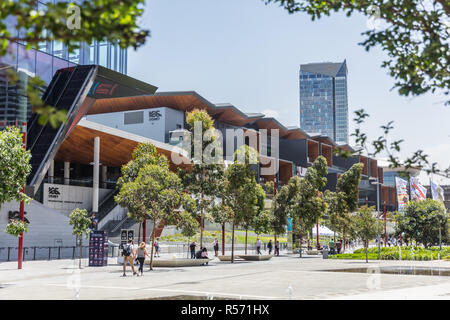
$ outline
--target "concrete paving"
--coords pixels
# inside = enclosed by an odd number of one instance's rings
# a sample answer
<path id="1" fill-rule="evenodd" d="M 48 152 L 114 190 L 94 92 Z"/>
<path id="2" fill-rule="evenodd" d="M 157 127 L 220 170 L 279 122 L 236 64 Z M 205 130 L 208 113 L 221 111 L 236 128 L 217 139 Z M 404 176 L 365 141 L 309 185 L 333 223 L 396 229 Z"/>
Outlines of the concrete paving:
<path id="1" fill-rule="evenodd" d="M 444 299 L 450 299 L 450 277 L 438 276 L 378 274 L 377 267 L 390 266 L 406 266 L 444 268 L 450 268 L 450 261 L 371 261 L 367 264 L 361 261 L 347 260 L 323 260 L 321 256 L 308 256 L 301 259 L 293 255 L 285 255 L 266 261 L 240 261 L 233 264 L 216 259 L 204 267 L 157 268 L 150 272 L 147 265 L 143 277 L 132 276 L 130 267 L 127 268 L 128 277 L 122 277 L 122 266 L 116 264 L 98 268 L 86 267 L 87 261 L 83 261 L 84 269 L 78 270 L 78 260 L 25 261 L 22 270 L 17 270 L 17 262 L 0 263 L 0 299 L 146 299 L 158 297 L 168 297 L 181 295 L 211 297 L 225 297 L 237 299 Z M 369 273 L 331 272 L 324 270 L 365 267 L 370 266 Z M 112 264 L 117 261 L 114 257 L 108 262 Z"/>

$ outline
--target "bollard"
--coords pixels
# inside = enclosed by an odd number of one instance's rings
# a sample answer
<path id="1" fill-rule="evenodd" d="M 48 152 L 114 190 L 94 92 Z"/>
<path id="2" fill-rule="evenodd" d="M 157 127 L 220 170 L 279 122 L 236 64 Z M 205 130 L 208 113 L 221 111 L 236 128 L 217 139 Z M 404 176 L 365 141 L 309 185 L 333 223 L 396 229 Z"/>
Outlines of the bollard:
<path id="1" fill-rule="evenodd" d="M 7 261 L 10 261 L 10 247 L 8 247 L 8 254 Z"/>
<path id="2" fill-rule="evenodd" d="M 51 260 L 51 247 L 49 247 L 48 261 L 49 260 Z"/>
<path id="3" fill-rule="evenodd" d="M 73 254 L 72 259 L 75 259 L 75 251 L 76 247 L 74 245 L 73 250 Z"/>
<path id="4" fill-rule="evenodd" d="M 61 259 L 61 255 L 60 257 L 61 249 L 60 251 L 61 247 L 58 247 L 58 259 Z"/>
<path id="5" fill-rule="evenodd" d="M 36 247 L 34 247 L 33 260 L 36 260 Z"/>

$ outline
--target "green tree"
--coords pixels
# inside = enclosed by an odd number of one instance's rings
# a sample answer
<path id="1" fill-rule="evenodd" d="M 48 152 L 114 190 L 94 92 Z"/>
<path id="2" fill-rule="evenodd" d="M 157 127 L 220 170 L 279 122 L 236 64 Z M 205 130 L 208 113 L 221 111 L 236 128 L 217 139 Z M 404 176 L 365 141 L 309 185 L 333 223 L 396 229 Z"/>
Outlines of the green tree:
<path id="1" fill-rule="evenodd" d="M 44 11 L 36 0 L 0 1 L 0 57 L 10 54 L 9 49 L 12 42 L 26 43 L 27 49 L 37 49 L 40 44 L 54 40 L 63 43 L 71 53 L 80 48 L 80 43 L 84 42 L 90 44 L 94 41 L 107 41 L 118 44 L 122 48 L 134 47 L 135 49 L 144 44 L 150 32 L 138 26 L 138 19 L 142 17 L 144 10 L 145 0 L 84 0 L 76 4 L 59 1 L 54 4 L 47 1 Z M 39 87 L 43 86 L 43 81 L 37 77 L 30 80 L 26 88 L 27 95 L 34 111 L 40 115 L 39 120 L 41 124 L 49 120 L 52 125 L 57 125 L 60 121 L 65 119 L 65 112 L 58 111 L 52 107 L 45 106 L 40 97 Z M 10 70 L 11 79 L 18 79 L 15 71 Z M 6 20 L 15 22 L 13 26 L 6 24 Z"/>
<path id="2" fill-rule="evenodd" d="M 366 37 L 360 44 L 368 51 L 378 46 L 390 57 L 382 63 L 382 67 L 389 69 L 391 76 L 395 78 L 395 85 L 401 95 L 418 95 L 431 91 L 441 90 L 448 95 L 450 91 L 450 75 L 448 68 L 450 61 L 449 39 L 450 33 L 450 5 L 448 0 L 435 0 L 431 1 L 419 0 L 396 0 L 391 1 L 373 0 L 262 0 L 266 3 L 277 3 L 291 13 L 301 12 L 310 15 L 312 20 L 331 15 L 334 12 L 344 12 L 348 17 L 355 13 L 361 13 L 377 24 L 361 34 Z"/>
<path id="3" fill-rule="evenodd" d="M 416 242 L 421 243 L 426 247 L 439 244 L 439 229 L 441 232 L 442 242 L 448 242 L 448 215 L 444 206 L 442 203 L 429 199 L 422 201 L 411 201 L 406 205 L 403 213 L 396 215 L 396 232 L 401 234 L 404 233 L 404 238 L 416 241 Z"/>
<path id="4" fill-rule="evenodd" d="M 252 217 L 252 219 L 263 210 L 264 198 L 264 193 L 261 186 L 256 182 L 254 173 L 250 168 L 250 163 L 240 163 L 237 160 L 227 168 L 225 172 L 225 179 L 222 195 L 224 200 L 224 204 L 228 209 L 228 216 L 232 223 L 232 264 L 234 261 L 234 231 L 236 225 L 244 225 L 245 221 L 248 217 Z"/>
<path id="5" fill-rule="evenodd" d="M 368 261 L 368 248 L 369 240 L 374 238 L 381 233 L 382 227 L 382 222 L 377 219 L 373 214 L 375 209 L 372 207 L 362 206 L 356 214 L 352 216 L 352 233 L 355 238 L 358 238 L 364 241 L 364 244 L 366 256 L 366 264 Z"/>
<path id="6" fill-rule="evenodd" d="M 207 218 L 211 220 L 211 213 L 216 205 L 216 197 L 220 190 L 224 177 L 222 163 L 211 163 L 208 161 L 204 162 L 203 156 L 210 144 L 215 141 L 214 129 L 214 121 L 205 110 L 194 109 L 193 111 L 186 113 L 186 121 L 191 130 L 191 136 L 194 135 L 195 122 L 201 125 L 202 147 L 201 149 L 202 159 L 196 159 L 194 151 L 196 142 L 192 138 L 191 149 L 191 155 L 194 162 L 191 171 L 179 169 L 179 175 L 182 179 L 187 191 L 193 196 L 196 202 L 196 212 L 200 219 L 200 247 L 203 247 L 203 233 L 205 213 L 208 213 Z M 212 133 L 211 140 L 202 138 L 208 133 Z"/>
<path id="7" fill-rule="evenodd" d="M 91 231 L 90 227 L 92 222 L 87 211 L 88 210 L 76 208 L 70 213 L 69 218 L 69 225 L 71 225 L 73 230 L 73 234 L 77 236 L 79 240 L 79 267 L 81 270 L 82 248 L 82 239 L 84 235 L 87 240 Z"/>
<path id="8" fill-rule="evenodd" d="M 28 203 L 31 199 L 25 195 L 22 191 L 26 183 L 26 179 L 31 170 L 31 165 L 29 164 L 31 157 L 31 153 L 23 148 L 22 139 L 22 135 L 19 129 L 14 127 L 8 127 L 4 130 L 0 131 L 0 204 L 0 208 L 3 203 L 12 201 L 14 200 L 19 202 L 23 200 Z"/>
<path id="9" fill-rule="evenodd" d="M 180 178 L 174 173 L 169 170 L 168 162 L 162 160 L 161 156 L 155 156 L 154 149 L 147 145 L 138 147 L 138 156 L 122 168 L 122 172 L 126 174 L 129 169 L 134 167 L 135 163 L 141 161 L 140 156 L 148 159 L 139 170 L 137 177 L 129 180 L 130 176 L 122 176 L 120 183 L 120 190 L 114 199 L 117 203 L 128 210 L 128 216 L 136 221 L 142 222 L 148 215 L 153 223 L 152 242 L 152 246 L 150 258 L 150 270 L 153 270 L 153 245 L 155 238 L 155 228 L 163 222 L 170 225 L 174 225 L 183 230 L 182 232 L 187 235 L 191 235 L 194 229 L 199 226 L 192 213 L 195 209 L 195 201 L 185 192 Z M 141 153 L 143 149 L 149 150 L 151 154 Z"/>
<path id="10" fill-rule="evenodd" d="M 329 218 L 329 226 L 331 230 L 342 233 L 345 247 L 346 239 L 346 234 L 349 230 L 351 226 L 351 213 L 357 210 L 358 206 L 358 189 L 361 179 L 361 174 L 363 167 L 363 163 L 356 163 L 348 170 L 342 174 L 338 180 L 336 188 L 336 192 L 325 192 L 325 198 L 328 204 L 328 209 L 327 214 Z"/>
<path id="11" fill-rule="evenodd" d="M 328 172 L 326 159 L 320 155 L 314 162 L 312 166 L 308 169 L 304 179 L 297 176 L 292 177 L 289 181 L 287 185 L 283 186 L 277 195 L 275 201 L 275 208 L 274 213 L 275 221 L 278 221 L 277 228 L 281 228 L 287 221 L 287 216 L 292 217 L 293 233 L 299 236 L 300 245 L 303 237 L 307 234 L 318 221 L 318 220 L 326 211 L 327 205 L 323 198 L 323 194 L 320 190 L 325 187 L 327 180 L 326 176 Z M 300 257 L 302 256 L 301 247 L 300 249 Z"/>

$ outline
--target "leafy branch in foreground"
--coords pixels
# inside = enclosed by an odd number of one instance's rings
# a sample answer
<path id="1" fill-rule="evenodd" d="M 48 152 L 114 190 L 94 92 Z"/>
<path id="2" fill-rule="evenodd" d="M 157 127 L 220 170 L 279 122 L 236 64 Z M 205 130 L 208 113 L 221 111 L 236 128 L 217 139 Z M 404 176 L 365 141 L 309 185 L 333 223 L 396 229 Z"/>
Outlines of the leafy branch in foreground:
<path id="1" fill-rule="evenodd" d="M 66 46 L 69 53 L 73 53 L 84 42 L 90 44 L 95 40 L 100 41 L 106 41 L 117 44 L 122 48 L 132 47 L 136 49 L 145 43 L 146 39 L 150 34 L 150 30 L 140 29 L 137 20 L 143 16 L 145 0 L 85 0 L 77 4 L 63 2 L 49 3 L 44 6 L 45 10 L 38 8 L 38 0 L 18 0 L 14 1 L 0 1 L 0 57 L 9 54 L 9 45 L 14 42 L 25 43 L 27 49 L 37 49 L 40 44 L 52 41 L 58 41 Z M 53 107 L 44 105 L 40 97 L 40 88 L 46 84 L 36 76 L 24 88 L 35 113 L 40 114 L 39 123 L 44 125 L 48 122 L 55 127 L 66 119 L 65 111 L 57 111 Z M 8 71 L 11 80 L 18 77 L 16 71 Z"/>
<path id="2" fill-rule="evenodd" d="M 403 139 L 390 141 L 389 138 L 389 134 L 394 128 L 393 121 L 388 122 L 387 124 L 380 127 L 383 131 L 383 134 L 376 139 L 368 143 L 367 135 L 361 130 L 360 126 L 370 116 L 362 109 L 355 111 L 356 116 L 353 120 L 358 126 L 350 136 L 355 137 L 355 154 L 361 155 L 364 151 L 369 157 L 376 157 L 384 152 L 388 155 L 389 168 L 403 168 L 403 172 L 405 173 L 412 168 L 419 168 L 429 174 L 432 173 L 443 177 L 450 178 L 450 167 L 446 169 L 439 169 L 437 163 L 429 161 L 429 155 L 425 154 L 423 150 L 418 150 L 404 160 L 400 159 L 401 143 L 405 141 Z M 335 151 L 343 156 L 348 156 L 348 153 L 344 153 L 339 149 Z"/>

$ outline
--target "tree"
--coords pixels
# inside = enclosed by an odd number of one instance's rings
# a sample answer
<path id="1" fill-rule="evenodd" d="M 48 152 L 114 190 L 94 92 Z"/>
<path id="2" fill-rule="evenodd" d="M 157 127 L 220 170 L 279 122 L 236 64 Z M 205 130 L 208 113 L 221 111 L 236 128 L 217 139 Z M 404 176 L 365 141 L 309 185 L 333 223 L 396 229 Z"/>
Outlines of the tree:
<path id="1" fill-rule="evenodd" d="M 88 210 L 76 208 L 70 213 L 69 218 L 69 225 L 71 225 L 73 229 L 73 234 L 77 236 L 79 240 L 79 267 L 81 270 L 82 248 L 82 239 L 84 235 L 87 240 L 91 231 L 90 227 L 92 222 L 87 211 Z"/>
<path id="2" fill-rule="evenodd" d="M 232 233 L 232 256 L 231 261 L 234 262 L 234 230 L 236 225 L 248 225 L 245 220 L 249 217 L 254 217 L 262 211 L 264 203 L 264 193 L 261 186 L 256 182 L 254 173 L 250 168 L 250 162 L 242 163 L 235 160 L 235 162 L 229 166 L 225 172 L 225 181 L 222 196 L 224 200 L 224 206 L 229 208 L 228 216 L 231 221 L 233 226 Z M 246 149 L 246 160 L 252 158 L 251 151 Z"/>
<path id="3" fill-rule="evenodd" d="M 374 207 L 362 206 L 356 214 L 357 215 L 352 216 L 352 233 L 355 238 L 359 238 L 364 241 L 364 244 L 366 256 L 366 264 L 368 261 L 368 248 L 369 240 L 374 238 L 381 232 L 382 228 L 382 222 L 377 219 L 373 214 L 374 210 Z"/>
<path id="4" fill-rule="evenodd" d="M 120 190 L 114 199 L 117 203 L 128 210 L 128 216 L 137 221 L 144 221 L 148 215 L 153 223 L 152 242 L 152 246 L 150 258 L 150 270 L 153 270 L 152 264 L 153 260 L 153 245 L 155 238 L 155 231 L 157 226 L 162 222 L 174 225 L 182 229 L 185 234 L 191 234 L 193 229 L 197 228 L 198 224 L 192 214 L 195 210 L 195 201 L 185 192 L 180 178 L 174 173 L 170 171 L 167 159 L 165 161 L 163 156 L 155 156 L 155 149 L 147 145 L 142 145 L 134 154 L 135 158 L 129 163 L 122 168 L 122 172 L 126 174 L 120 179 Z M 136 178 L 132 179 L 127 174 L 128 170 L 132 170 L 137 162 L 143 163 Z M 144 164 L 141 158 L 147 159 Z M 148 149 L 149 153 L 141 152 Z"/>
<path id="5" fill-rule="evenodd" d="M 15 42 L 26 43 L 27 49 L 37 49 L 39 44 L 55 40 L 64 44 L 71 54 L 80 47 L 81 42 L 91 43 L 95 40 L 116 43 L 122 48 L 134 47 L 135 49 L 144 44 L 150 32 L 138 26 L 138 19 L 142 17 L 145 0 L 123 0 L 119 1 L 111 0 L 87 0 L 81 1 L 76 4 L 59 1 L 55 3 L 47 2 L 44 11 L 36 0 L 17 0 L 15 1 L 0 1 L 0 57 L 5 56 L 8 52 L 9 43 Z M 34 106 L 33 111 L 40 114 L 40 123 L 44 123 L 48 119 L 51 124 L 55 125 L 65 118 L 65 112 L 60 112 L 52 107 L 45 106 L 41 99 L 38 87 L 44 83 L 37 77 L 28 83 L 26 90 L 30 103 Z M 14 71 L 9 73 L 13 79 L 18 77 Z"/>
<path id="6" fill-rule="evenodd" d="M 419 0 L 396 0 L 392 1 L 374 0 L 328 0 L 324 1 L 310 0 L 264 0 L 266 4 L 271 3 L 277 3 L 291 13 L 301 12 L 310 15 L 312 20 L 319 19 L 323 16 L 328 16 L 334 12 L 344 12 L 349 17 L 355 12 L 368 16 L 373 25 L 371 29 L 361 34 L 367 37 L 361 44 L 367 51 L 379 45 L 390 57 L 382 63 L 382 67 L 388 68 L 391 76 L 395 78 L 395 85 L 401 95 L 418 95 L 431 91 L 442 90 L 447 96 L 450 91 L 450 74 L 447 69 L 450 62 L 450 50 L 449 46 L 450 26 L 449 22 L 450 6 L 448 0 L 435 0 L 431 1 Z M 446 100 L 448 105 L 450 100 Z"/>
<path id="7" fill-rule="evenodd" d="M 186 113 L 186 121 L 191 130 L 191 136 L 194 135 L 194 139 L 191 139 L 191 156 L 194 161 L 194 163 L 191 171 L 184 171 L 180 169 L 179 174 L 187 191 L 196 199 L 196 211 L 200 218 L 200 247 L 203 247 L 203 233 L 205 212 L 211 213 L 216 204 L 215 200 L 223 179 L 223 172 L 222 163 L 211 163 L 208 161 L 205 163 L 203 158 L 209 145 L 215 141 L 215 134 L 214 121 L 205 110 L 194 109 L 193 111 Z M 201 135 L 202 139 L 201 148 L 201 159 L 196 158 L 195 150 L 196 138 L 194 131 L 196 123 L 201 127 Z M 221 158 L 221 152 L 218 151 L 219 148 L 215 148 L 213 152 L 218 152 Z M 210 140 L 203 138 L 210 133 Z M 216 157 L 213 153 L 212 157 Z"/>
<path id="8" fill-rule="evenodd" d="M 414 240 L 419 243 L 421 243 L 426 247 L 439 244 L 439 232 L 441 231 L 442 242 L 448 241 L 448 215 L 444 206 L 441 202 L 436 201 L 429 199 L 422 201 L 411 201 L 406 205 L 403 213 L 396 215 L 396 232 L 400 234 L 404 234 L 404 238 Z"/>
<path id="9" fill-rule="evenodd" d="M 279 222 L 277 228 L 281 228 L 286 221 L 288 216 L 292 217 L 293 233 L 299 236 L 300 245 L 301 245 L 303 236 L 308 233 L 327 209 L 327 205 L 324 200 L 322 192 L 320 190 L 325 187 L 327 181 L 326 176 L 328 172 L 326 159 L 320 155 L 314 162 L 312 166 L 308 168 L 304 179 L 297 176 L 292 177 L 289 181 L 287 185 L 283 186 L 277 195 L 275 201 L 275 206 L 274 215 Z M 300 257 L 302 256 L 300 247 Z"/>
<path id="10" fill-rule="evenodd" d="M 18 128 L 8 127 L 4 130 L 0 131 L 0 171 L 1 175 L 0 184 L 0 208 L 3 203 L 13 201 L 24 201 L 28 203 L 31 199 L 25 195 L 22 191 L 26 183 L 26 179 L 31 171 L 31 166 L 29 162 L 31 158 L 31 153 L 25 150 L 22 144 L 22 135 Z"/>
<path id="11" fill-rule="evenodd" d="M 326 193 L 325 197 L 329 206 L 328 212 L 330 219 L 331 229 L 334 231 L 338 231 L 342 232 L 344 243 L 344 249 L 345 251 L 346 236 L 346 232 L 349 231 L 351 222 L 351 213 L 357 210 L 358 206 L 358 189 L 361 179 L 361 173 L 364 165 L 361 163 L 357 163 L 339 177 L 336 187 L 336 193 Z"/>

